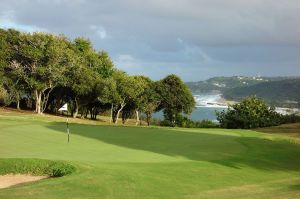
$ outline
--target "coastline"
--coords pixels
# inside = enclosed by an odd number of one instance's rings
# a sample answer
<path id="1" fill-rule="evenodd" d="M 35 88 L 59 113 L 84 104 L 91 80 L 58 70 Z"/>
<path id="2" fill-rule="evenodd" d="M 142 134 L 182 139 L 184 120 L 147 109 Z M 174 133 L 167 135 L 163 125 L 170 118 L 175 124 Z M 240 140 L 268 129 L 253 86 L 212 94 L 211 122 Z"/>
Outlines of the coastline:
<path id="1" fill-rule="evenodd" d="M 218 93 L 205 93 L 201 94 L 195 94 L 194 96 L 196 103 L 196 108 L 211 108 L 220 109 L 218 108 L 228 109 L 229 106 L 238 103 L 237 101 L 229 100 L 225 100 L 227 99 L 223 98 L 222 94 Z M 293 108 L 279 107 L 275 107 L 275 111 L 279 113 L 284 115 L 291 114 L 300 114 L 300 109 L 298 108 Z"/>

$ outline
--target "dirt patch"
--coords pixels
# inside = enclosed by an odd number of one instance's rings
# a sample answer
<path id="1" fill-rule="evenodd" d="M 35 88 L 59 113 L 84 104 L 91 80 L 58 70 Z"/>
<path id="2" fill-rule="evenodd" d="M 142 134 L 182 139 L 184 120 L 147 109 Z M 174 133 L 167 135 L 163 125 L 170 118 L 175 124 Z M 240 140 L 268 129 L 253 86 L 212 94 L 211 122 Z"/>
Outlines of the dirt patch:
<path id="1" fill-rule="evenodd" d="M 20 174 L 8 174 L 6 175 L 0 175 L 0 189 L 10 187 L 19 184 L 41 180 L 49 177 L 47 176 L 35 176 Z"/>

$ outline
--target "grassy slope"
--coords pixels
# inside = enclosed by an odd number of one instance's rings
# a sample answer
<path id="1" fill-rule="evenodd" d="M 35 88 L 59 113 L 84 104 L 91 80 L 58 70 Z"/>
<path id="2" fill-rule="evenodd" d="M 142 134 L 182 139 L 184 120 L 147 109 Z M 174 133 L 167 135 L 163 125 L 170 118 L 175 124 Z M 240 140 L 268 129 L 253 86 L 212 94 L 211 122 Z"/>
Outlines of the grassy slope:
<path id="1" fill-rule="evenodd" d="M 39 158 L 55 160 L 66 160 L 77 166 L 79 170 L 74 174 L 67 176 L 0 190 L 0 198 L 85 198 L 89 197 L 102 198 L 232 198 L 283 198 L 295 198 L 300 197 L 300 145 L 291 143 L 284 136 L 259 133 L 252 131 L 210 129 L 176 129 L 100 126 L 88 124 L 71 124 L 71 144 L 66 144 L 65 124 L 58 118 L 37 117 L 21 114 L 0 114 L 0 158 Z"/>

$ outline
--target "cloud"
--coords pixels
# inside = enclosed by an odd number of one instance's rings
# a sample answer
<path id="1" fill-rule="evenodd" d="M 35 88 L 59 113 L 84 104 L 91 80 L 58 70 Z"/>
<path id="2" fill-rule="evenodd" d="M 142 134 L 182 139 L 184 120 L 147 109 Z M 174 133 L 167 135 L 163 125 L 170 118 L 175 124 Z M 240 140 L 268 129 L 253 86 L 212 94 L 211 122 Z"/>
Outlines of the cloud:
<path id="1" fill-rule="evenodd" d="M 101 26 L 91 25 L 90 28 L 92 31 L 95 31 L 96 35 L 99 36 L 100 39 L 105 39 L 107 36 L 106 30 Z"/>
<path id="2" fill-rule="evenodd" d="M 9 28 L 17 29 L 21 31 L 28 32 L 34 32 L 41 31 L 46 32 L 46 29 L 37 27 L 38 26 L 33 25 L 19 24 L 14 21 L 14 10 L 7 10 L 1 13 L 0 22 L 0 27 L 6 29 L 11 29 Z"/>
<path id="3" fill-rule="evenodd" d="M 34 31 L 45 30 L 55 33 L 62 33 L 71 38 L 79 36 L 89 37 L 98 49 L 104 49 L 108 51 L 118 66 L 125 69 L 130 73 L 148 74 L 154 78 L 172 72 L 176 73 L 187 79 L 201 79 L 219 74 L 233 75 L 237 73 L 246 74 L 258 73 L 276 75 L 281 74 L 300 74 L 300 62 L 299 58 L 300 46 L 300 2 L 296 0 L 275 1 L 271 0 L 156 0 L 149 1 L 135 0 L 54 0 L 1 0 L 0 17 L 1 28 L 13 27 L 25 31 Z M 124 55 L 129 55 L 132 59 L 124 59 Z M 284 71 L 280 68 L 285 68 L 290 71 Z"/>
<path id="4" fill-rule="evenodd" d="M 16 24 L 16 23 L 12 21 L 0 20 L 0 28 L 9 29 L 16 29 L 20 31 L 29 32 L 47 32 L 47 30 L 43 28 L 38 28 L 40 27 L 30 25 Z"/>

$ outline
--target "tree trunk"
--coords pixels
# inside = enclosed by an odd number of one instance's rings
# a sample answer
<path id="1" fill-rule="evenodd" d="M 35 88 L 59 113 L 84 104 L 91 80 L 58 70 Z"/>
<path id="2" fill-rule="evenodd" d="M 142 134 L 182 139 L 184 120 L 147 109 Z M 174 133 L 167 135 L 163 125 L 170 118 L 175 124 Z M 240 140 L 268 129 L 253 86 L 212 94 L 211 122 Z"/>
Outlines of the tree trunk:
<path id="1" fill-rule="evenodd" d="M 85 108 L 84 111 L 84 118 L 87 119 L 89 111 L 88 108 Z"/>
<path id="2" fill-rule="evenodd" d="M 147 113 L 146 114 L 147 125 L 150 126 L 150 124 L 151 114 Z"/>
<path id="3" fill-rule="evenodd" d="M 136 127 L 138 125 L 140 120 L 139 117 L 139 112 L 140 111 L 136 110 L 136 125 L 135 123 Z"/>
<path id="4" fill-rule="evenodd" d="M 126 122 L 126 112 L 125 114 L 123 110 L 122 115 L 122 124 L 124 125 Z"/>
<path id="5" fill-rule="evenodd" d="M 35 94 L 36 106 L 36 111 L 34 111 L 38 114 L 41 114 L 41 109 L 42 101 L 41 103 L 42 99 L 42 92 L 37 90 L 35 90 Z"/>
<path id="6" fill-rule="evenodd" d="M 121 106 L 117 113 L 116 118 L 114 122 L 116 124 L 117 124 L 120 112 L 122 111 L 126 104 L 124 101 L 121 103 Z"/>
<path id="7" fill-rule="evenodd" d="M 91 118 L 92 120 L 96 120 L 97 118 L 98 113 L 98 109 L 95 107 L 94 107 L 90 109 Z"/>
<path id="8" fill-rule="evenodd" d="M 114 122 L 116 124 L 117 124 L 119 116 L 120 113 L 122 109 L 120 108 L 117 113 L 116 118 Z"/>
<path id="9" fill-rule="evenodd" d="M 48 100 L 51 92 L 53 91 L 54 87 L 50 87 L 45 89 L 41 92 L 41 96 L 42 96 L 43 96 L 43 100 L 42 97 L 41 98 L 41 112 L 43 113 L 46 109 L 48 104 Z M 49 90 L 48 91 L 48 92 L 45 91 Z"/>
<path id="10" fill-rule="evenodd" d="M 21 110 L 20 107 L 20 100 L 17 100 L 17 110 Z"/>
<path id="11" fill-rule="evenodd" d="M 112 123 L 113 119 L 113 107 L 114 107 L 112 102 L 111 107 L 111 112 L 110 123 Z"/>
<path id="12" fill-rule="evenodd" d="M 75 111 L 73 115 L 73 118 L 76 118 L 78 114 L 79 108 L 76 96 L 74 100 L 75 102 Z"/>

